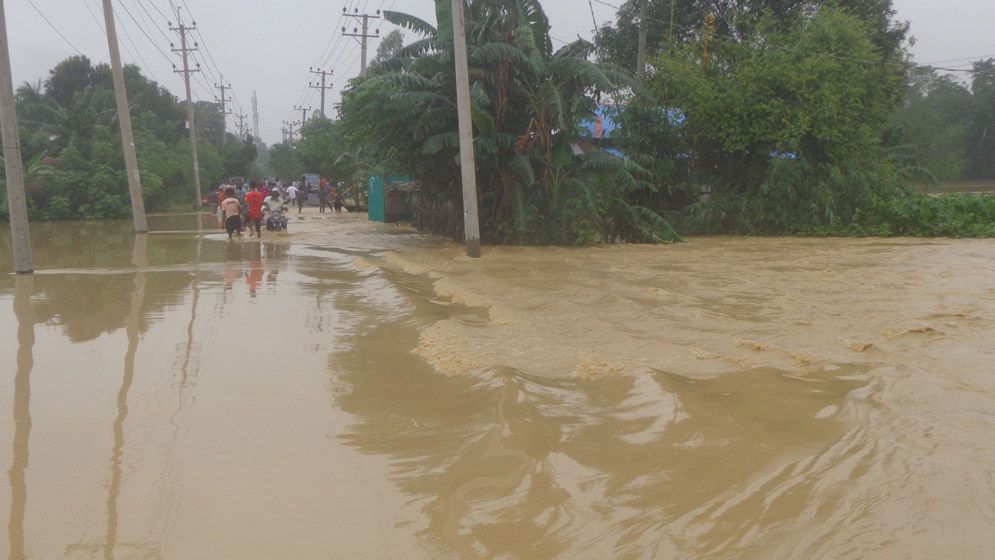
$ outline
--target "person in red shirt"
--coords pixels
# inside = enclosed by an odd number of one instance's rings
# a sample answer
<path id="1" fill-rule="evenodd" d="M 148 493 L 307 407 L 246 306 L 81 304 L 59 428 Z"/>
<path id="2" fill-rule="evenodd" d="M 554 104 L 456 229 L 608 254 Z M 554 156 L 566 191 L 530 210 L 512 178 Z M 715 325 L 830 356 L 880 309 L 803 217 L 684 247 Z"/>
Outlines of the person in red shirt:
<path id="1" fill-rule="evenodd" d="M 245 202 L 247 209 L 248 224 L 250 231 L 250 238 L 253 234 L 251 229 L 254 227 L 256 236 L 261 237 L 261 224 L 263 217 L 263 212 L 262 207 L 264 198 L 262 194 L 258 191 L 258 187 L 255 181 L 250 181 L 250 190 L 245 196 Z"/>

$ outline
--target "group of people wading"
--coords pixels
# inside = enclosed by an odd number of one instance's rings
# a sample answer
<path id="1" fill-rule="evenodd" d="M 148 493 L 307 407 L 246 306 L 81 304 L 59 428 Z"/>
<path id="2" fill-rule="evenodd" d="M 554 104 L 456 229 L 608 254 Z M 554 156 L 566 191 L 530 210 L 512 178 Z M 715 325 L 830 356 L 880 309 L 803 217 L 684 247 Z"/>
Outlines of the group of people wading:
<path id="1" fill-rule="evenodd" d="M 278 178 L 274 181 L 251 181 L 246 185 L 239 181 L 226 182 L 219 186 L 217 195 L 218 209 L 222 224 L 230 240 L 235 236 L 241 237 L 245 229 L 249 228 L 249 237 L 256 236 L 260 237 L 264 223 L 268 231 L 286 231 L 287 221 L 284 214 L 288 207 L 296 205 L 300 215 L 306 202 L 307 196 L 305 181 L 295 182 L 286 187 Z M 340 214 L 344 205 L 341 193 L 325 179 L 321 177 L 318 188 L 319 211 L 324 214 L 326 207 Z"/>

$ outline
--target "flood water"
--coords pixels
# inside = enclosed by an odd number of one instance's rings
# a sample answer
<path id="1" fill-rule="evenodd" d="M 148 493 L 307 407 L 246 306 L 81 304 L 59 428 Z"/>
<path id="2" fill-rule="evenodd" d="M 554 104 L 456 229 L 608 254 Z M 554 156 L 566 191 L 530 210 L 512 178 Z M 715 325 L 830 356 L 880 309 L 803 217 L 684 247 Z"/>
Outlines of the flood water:
<path id="1" fill-rule="evenodd" d="M 580 248 L 487 248 L 481 261 L 469 260 L 454 244 L 350 216 L 313 216 L 291 223 L 292 235 L 228 243 L 208 216 L 153 216 L 151 234 L 134 236 L 128 222 L 33 224 L 36 275 L 0 275 L 0 463 L 10 483 L 0 494 L 0 551 L 10 559 L 264 559 L 283 558 L 734 559 L 993 558 L 995 548 L 995 240 L 693 239 L 683 245 Z M 0 270 L 11 270 L 7 232 L 0 233 Z"/>

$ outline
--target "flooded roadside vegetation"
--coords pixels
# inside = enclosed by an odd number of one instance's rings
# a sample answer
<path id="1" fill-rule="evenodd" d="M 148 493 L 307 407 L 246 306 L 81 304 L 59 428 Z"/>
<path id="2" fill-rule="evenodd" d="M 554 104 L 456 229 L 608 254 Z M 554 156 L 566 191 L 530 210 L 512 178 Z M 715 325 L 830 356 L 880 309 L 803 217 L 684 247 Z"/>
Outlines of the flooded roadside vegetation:
<path id="1" fill-rule="evenodd" d="M 197 235 L 195 217 L 153 218 L 148 236 L 133 236 L 127 223 L 52 224 L 35 231 L 37 274 L 0 278 L 0 332 L 9 362 L 0 396 L 0 433 L 10 487 L 0 498 L 8 530 L 0 535 L 10 558 L 271 558 L 275 557 L 440 558 L 839 558 L 982 557 L 993 547 L 995 384 L 991 344 L 995 331 L 995 247 L 985 241 L 747 239 L 700 238 L 681 245 L 580 248 L 489 248 L 481 261 L 464 258 L 459 247 L 346 218 L 255 241 L 227 242 L 216 228 Z"/>

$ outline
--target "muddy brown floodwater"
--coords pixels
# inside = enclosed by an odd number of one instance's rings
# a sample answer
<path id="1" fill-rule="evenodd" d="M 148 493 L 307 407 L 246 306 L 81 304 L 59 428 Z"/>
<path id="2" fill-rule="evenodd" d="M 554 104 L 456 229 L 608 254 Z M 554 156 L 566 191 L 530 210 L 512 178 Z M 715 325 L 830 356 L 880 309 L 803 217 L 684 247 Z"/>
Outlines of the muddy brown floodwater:
<path id="1" fill-rule="evenodd" d="M 292 234 L 228 243 L 210 220 L 191 215 L 153 217 L 151 235 L 133 236 L 127 223 L 32 224 L 37 274 L 0 280 L 0 448 L 10 487 L 0 493 L 0 548 L 8 559 L 551 559 L 914 559 L 995 558 L 995 242 L 982 240 L 694 239 L 682 245 L 581 248 L 487 248 L 481 261 L 467 260 L 458 246 L 358 217 L 308 214 L 291 222 Z M 10 270 L 9 242 L 0 233 L 0 269 Z"/>

